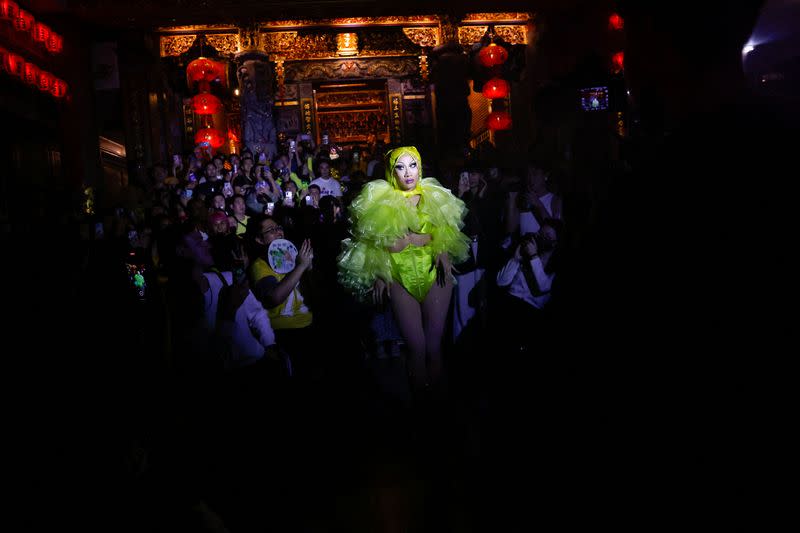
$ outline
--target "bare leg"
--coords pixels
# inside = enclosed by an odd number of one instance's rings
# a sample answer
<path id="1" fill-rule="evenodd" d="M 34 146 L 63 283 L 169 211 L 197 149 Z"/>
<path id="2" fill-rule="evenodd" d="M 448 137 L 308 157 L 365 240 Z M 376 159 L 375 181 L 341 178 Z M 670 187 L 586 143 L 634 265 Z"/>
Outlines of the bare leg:
<path id="1" fill-rule="evenodd" d="M 425 353 L 426 347 L 420 303 L 399 283 L 392 283 L 390 289 L 392 310 L 399 329 L 406 342 L 409 353 L 409 358 L 407 363 L 413 386 L 420 389 L 427 383 L 427 375 L 425 363 Z"/>
<path id="2" fill-rule="evenodd" d="M 422 305 L 423 324 L 428 360 L 428 373 L 432 383 L 436 383 L 441 379 L 442 369 L 442 342 L 453 289 L 452 282 L 449 278 L 444 286 L 439 286 L 436 282 L 432 285 Z"/>

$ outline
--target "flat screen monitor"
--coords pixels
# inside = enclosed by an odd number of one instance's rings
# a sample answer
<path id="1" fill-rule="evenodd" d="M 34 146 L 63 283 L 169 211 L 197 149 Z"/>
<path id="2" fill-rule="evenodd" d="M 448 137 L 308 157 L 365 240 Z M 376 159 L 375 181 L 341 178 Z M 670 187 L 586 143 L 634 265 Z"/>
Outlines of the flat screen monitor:
<path id="1" fill-rule="evenodd" d="M 609 105 L 609 91 L 607 86 L 600 86 L 596 87 L 580 88 L 580 98 L 581 108 L 585 111 L 594 111 L 607 110 Z"/>

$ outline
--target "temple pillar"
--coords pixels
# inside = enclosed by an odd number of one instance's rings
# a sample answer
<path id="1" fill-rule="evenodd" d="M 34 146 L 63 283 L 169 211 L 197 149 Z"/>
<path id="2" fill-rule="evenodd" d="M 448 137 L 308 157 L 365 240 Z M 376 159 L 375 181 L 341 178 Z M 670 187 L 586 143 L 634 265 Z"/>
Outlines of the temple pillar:
<path id="1" fill-rule="evenodd" d="M 240 91 L 241 124 L 243 146 L 255 154 L 264 152 L 269 160 L 273 160 L 273 155 L 277 152 L 276 129 L 273 113 L 274 98 L 273 89 L 273 70 L 270 64 L 268 55 L 257 49 L 258 45 L 255 38 L 244 37 L 240 39 L 243 44 L 243 51 L 236 55 L 237 75 Z M 245 44 L 250 43 L 249 49 Z"/>

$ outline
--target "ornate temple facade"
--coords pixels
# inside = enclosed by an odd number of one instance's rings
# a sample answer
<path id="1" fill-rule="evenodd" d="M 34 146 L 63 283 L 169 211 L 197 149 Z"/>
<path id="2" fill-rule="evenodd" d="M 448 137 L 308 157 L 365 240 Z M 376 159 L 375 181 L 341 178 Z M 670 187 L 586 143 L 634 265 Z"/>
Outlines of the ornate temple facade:
<path id="1" fill-rule="evenodd" d="M 324 132 L 340 145 L 358 145 L 381 141 L 394 144 L 402 142 L 430 146 L 445 139 L 437 139 L 437 130 L 466 143 L 487 133 L 474 125 L 470 112 L 469 53 L 487 34 L 496 35 L 511 45 L 524 48 L 533 38 L 533 22 L 531 13 L 473 13 L 458 20 L 438 15 L 281 20 L 266 21 L 245 27 L 215 25 L 162 27 L 157 30 L 162 60 L 179 68 L 201 54 L 229 64 L 227 86 L 237 88 L 225 102 L 225 116 L 215 118 L 215 124 L 222 121 L 229 132 L 231 151 L 247 147 L 254 151 L 272 151 L 279 135 L 309 134 L 318 144 Z M 184 108 L 185 138 L 190 139 L 199 122 Z"/>

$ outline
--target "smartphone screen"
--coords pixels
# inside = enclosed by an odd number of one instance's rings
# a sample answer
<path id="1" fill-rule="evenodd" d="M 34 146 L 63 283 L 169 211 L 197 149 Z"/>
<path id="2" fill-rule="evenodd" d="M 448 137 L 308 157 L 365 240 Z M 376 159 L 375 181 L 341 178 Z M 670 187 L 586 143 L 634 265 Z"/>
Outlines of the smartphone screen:
<path id="1" fill-rule="evenodd" d="M 140 301 L 144 301 L 146 297 L 147 285 L 145 275 L 146 269 L 145 265 L 141 265 L 126 263 L 127 271 L 131 290 L 132 290 Z"/>
<path id="2" fill-rule="evenodd" d="M 266 214 L 270 215 L 273 213 L 275 204 L 273 203 L 275 202 L 269 202 L 267 203 Z"/>
<path id="3" fill-rule="evenodd" d="M 309 195 L 308 194 L 305 198 L 306 204 L 310 206 L 311 205 L 313 205 L 313 198 Z"/>
<path id="4" fill-rule="evenodd" d="M 291 191 L 287 191 L 286 190 L 285 195 L 286 200 L 291 200 L 293 197 L 293 192 Z"/>

